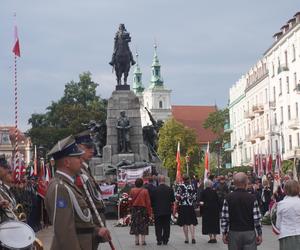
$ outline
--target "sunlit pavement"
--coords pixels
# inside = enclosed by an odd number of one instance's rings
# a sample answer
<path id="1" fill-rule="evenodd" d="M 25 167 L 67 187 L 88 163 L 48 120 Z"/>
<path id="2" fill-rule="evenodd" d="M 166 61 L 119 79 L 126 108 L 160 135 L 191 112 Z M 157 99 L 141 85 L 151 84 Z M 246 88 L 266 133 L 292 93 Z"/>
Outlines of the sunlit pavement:
<path id="1" fill-rule="evenodd" d="M 183 250 L 201 249 L 205 250 L 216 249 L 227 249 L 226 245 L 224 245 L 219 234 L 218 239 L 218 243 L 212 244 L 207 243 L 208 237 L 201 234 L 201 218 L 197 227 L 196 228 L 196 244 L 184 244 L 184 238 L 182 228 L 175 225 L 171 227 L 171 234 L 169 243 L 166 245 L 157 246 L 155 236 L 154 230 L 154 226 L 150 226 L 149 230 L 149 234 L 146 238 L 147 246 L 136 246 L 134 242 L 134 236 L 129 235 L 129 227 L 115 227 L 116 221 L 114 220 L 107 220 L 108 227 L 112 234 L 113 242 L 116 250 L 143 249 L 158 249 L 167 250 L 174 249 Z M 263 244 L 257 249 L 270 250 L 275 250 L 279 249 L 277 237 L 273 234 L 270 226 L 263 226 Z M 51 249 L 50 247 L 52 236 L 52 227 L 43 230 L 37 234 L 37 237 L 42 240 L 45 250 Z M 109 250 L 110 248 L 109 244 L 105 243 L 100 245 L 99 249 L 104 250 Z"/>

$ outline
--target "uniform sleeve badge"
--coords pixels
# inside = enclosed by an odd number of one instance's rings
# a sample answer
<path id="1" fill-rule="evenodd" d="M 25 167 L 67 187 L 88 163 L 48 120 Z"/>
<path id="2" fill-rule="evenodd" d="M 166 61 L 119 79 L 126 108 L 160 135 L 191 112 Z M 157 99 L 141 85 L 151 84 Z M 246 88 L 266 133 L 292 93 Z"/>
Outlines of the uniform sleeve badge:
<path id="1" fill-rule="evenodd" d="M 57 200 L 56 204 L 57 208 L 66 208 L 67 207 L 67 203 L 65 199 L 61 198 L 57 198 Z"/>

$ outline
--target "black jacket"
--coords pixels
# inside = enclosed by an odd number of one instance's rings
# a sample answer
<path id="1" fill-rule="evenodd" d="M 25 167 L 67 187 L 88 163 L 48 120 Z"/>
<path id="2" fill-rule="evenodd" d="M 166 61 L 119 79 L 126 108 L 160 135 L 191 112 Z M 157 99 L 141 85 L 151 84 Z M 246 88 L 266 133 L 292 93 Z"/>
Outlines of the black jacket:
<path id="1" fill-rule="evenodd" d="M 153 194 L 153 198 L 152 203 L 153 211 L 155 216 L 167 215 L 171 214 L 171 205 L 175 200 L 173 189 L 168 186 L 164 184 L 160 184 L 154 191 Z"/>

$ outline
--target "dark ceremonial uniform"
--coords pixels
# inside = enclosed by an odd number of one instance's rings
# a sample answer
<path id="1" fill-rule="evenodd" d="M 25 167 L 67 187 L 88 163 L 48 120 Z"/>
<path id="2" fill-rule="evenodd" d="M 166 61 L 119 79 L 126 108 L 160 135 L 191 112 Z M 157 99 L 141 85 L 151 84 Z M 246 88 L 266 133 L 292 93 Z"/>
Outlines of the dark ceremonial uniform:
<path id="1" fill-rule="evenodd" d="M 0 186 L 0 194 L 2 197 L 4 199 L 10 202 L 10 206 L 13 210 L 15 208 L 17 204 L 16 205 L 16 200 L 12 192 L 11 192 L 9 187 L 3 183 L 1 183 Z M 9 220 L 14 220 L 15 218 L 13 214 L 7 209 L 2 209 L 1 207 L 0 212 L 0 217 L 1 222 L 3 222 Z"/>
<path id="2" fill-rule="evenodd" d="M 92 220 L 91 212 L 82 192 L 77 187 L 71 179 L 64 175 L 59 171 L 57 171 L 56 175 L 51 181 L 45 199 L 45 204 L 54 228 L 54 237 L 52 243 L 51 250 L 92 250 L 96 244 L 97 233 L 95 225 Z"/>

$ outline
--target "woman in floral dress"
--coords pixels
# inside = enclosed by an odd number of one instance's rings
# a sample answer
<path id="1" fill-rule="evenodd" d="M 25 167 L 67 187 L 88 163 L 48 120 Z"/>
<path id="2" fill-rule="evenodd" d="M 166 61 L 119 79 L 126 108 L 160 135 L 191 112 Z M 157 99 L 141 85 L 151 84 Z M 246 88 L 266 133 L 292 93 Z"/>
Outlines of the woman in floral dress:
<path id="1" fill-rule="evenodd" d="M 197 197 L 197 193 L 193 186 L 191 185 L 189 177 L 185 174 L 183 177 L 183 183 L 178 185 L 177 191 L 176 194 L 176 199 L 178 206 L 178 218 L 177 223 L 178 225 L 183 227 L 183 231 L 185 236 L 185 243 L 189 243 L 188 231 L 190 231 L 191 235 L 192 243 L 194 244 L 196 243 L 195 238 L 195 226 L 198 224 L 196 215 L 194 207 L 194 203 L 196 202 Z"/>

